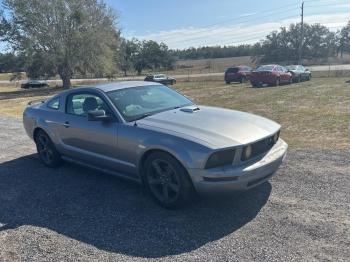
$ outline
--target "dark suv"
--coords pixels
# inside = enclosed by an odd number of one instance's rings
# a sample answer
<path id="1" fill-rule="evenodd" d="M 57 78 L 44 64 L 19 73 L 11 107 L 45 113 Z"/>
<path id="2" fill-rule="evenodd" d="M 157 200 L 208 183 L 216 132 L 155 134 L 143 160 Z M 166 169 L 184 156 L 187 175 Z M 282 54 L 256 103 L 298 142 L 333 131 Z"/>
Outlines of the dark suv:
<path id="1" fill-rule="evenodd" d="M 251 78 L 250 77 L 252 69 L 251 67 L 241 65 L 243 66 L 232 67 L 228 68 L 225 72 L 225 81 L 228 85 L 229 84 L 232 82 L 237 82 L 244 83 Z"/>

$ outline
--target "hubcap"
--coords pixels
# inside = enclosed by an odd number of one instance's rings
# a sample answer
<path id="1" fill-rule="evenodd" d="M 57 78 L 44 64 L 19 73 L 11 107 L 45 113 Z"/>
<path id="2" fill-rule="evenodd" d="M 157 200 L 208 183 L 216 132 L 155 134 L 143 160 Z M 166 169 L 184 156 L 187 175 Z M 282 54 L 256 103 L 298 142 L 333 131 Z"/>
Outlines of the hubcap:
<path id="1" fill-rule="evenodd" d="M 37 147 L 39 155 L 44 162 L 48 164 L 51 163 L 52 159 L 53 159 L 53 152 L 51 147 L 50 146 L 49 140 L 48 137 L 43 134 L 39 134 L 37 140 Z"/>
<path id="2" fill-rule="evenodd" d="M 180 180 L 177 173 L 174 169 L 171 164 L 164 160 L 157 159 L 152 162 L 150 170 L 149 169 L 147 173 L 147 177 L 150 189 L 154 195 L 158 200 L 162 202 L 167 203 L 171 202 L 177 199 L 180 191 Z"/>

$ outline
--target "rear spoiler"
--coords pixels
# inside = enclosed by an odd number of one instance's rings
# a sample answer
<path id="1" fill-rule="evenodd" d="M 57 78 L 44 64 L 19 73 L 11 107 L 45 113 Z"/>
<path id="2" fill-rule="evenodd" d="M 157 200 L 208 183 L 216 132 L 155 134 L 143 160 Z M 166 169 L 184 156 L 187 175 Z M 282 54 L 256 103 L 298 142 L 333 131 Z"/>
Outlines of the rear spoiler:
<path id="1" fill-rule="evenodd" d="M 45 102 L 47 100 L 38 99 L 36 100 L 30 101 L 27 105 L 29 106 L 41 104 Z"/>

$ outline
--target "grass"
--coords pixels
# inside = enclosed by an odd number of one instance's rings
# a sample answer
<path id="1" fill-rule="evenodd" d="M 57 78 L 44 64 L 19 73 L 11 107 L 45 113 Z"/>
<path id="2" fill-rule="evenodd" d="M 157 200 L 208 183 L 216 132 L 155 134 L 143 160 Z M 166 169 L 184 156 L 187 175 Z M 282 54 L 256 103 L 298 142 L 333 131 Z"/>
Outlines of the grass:
<path id="1" fill-rule="evenodd" d="M 207 79 L 194 82 L 180 82 L 174 87 L 199 104 L 229 108 L 258 114 L 274 120 L 282 125 L 282 136 L 293 149 L 308 148 L 349 148 L 350 144 L 350 83 L 346 83 L 349 78 L 315 78 L 311 81 L 287 86 L 260 88 L 250 88 L 249 84 L 235 84 L 227 85 L 217 80 L 211 81 Z M 22 90 L 12 87 L 0 87 L 0 114 L 20 118 L 25 107 L 29 101 L 46 98 L 63 90 L 60 88 Z"/>

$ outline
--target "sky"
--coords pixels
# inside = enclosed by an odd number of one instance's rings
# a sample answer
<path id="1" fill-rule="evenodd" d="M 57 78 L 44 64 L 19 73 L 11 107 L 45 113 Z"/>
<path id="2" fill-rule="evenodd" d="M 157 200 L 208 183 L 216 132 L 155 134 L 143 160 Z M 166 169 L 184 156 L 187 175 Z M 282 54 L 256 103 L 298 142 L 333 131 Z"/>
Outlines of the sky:
<path id="1" fill-rule="evenodd" d="M 133 37 L 167 43 L 168 47 L 182 49 L 192 46 L 196 47 L 210 45 L 236 45 L 244 43 L 254 43 L 262 39 L 270 32 L 291 23 L 300 22 L 301 1 L 289 0 L 190 0 L 105 0 L 111 7 L 116 10 L 119 16 L 119 25 L 123 36 L 129 39 Z M 304 21 L 308 23 L 320 23 L 335 31 L 346 25 L 350 18 L 350 0 L 306 0 L 304 7 Z"/>

